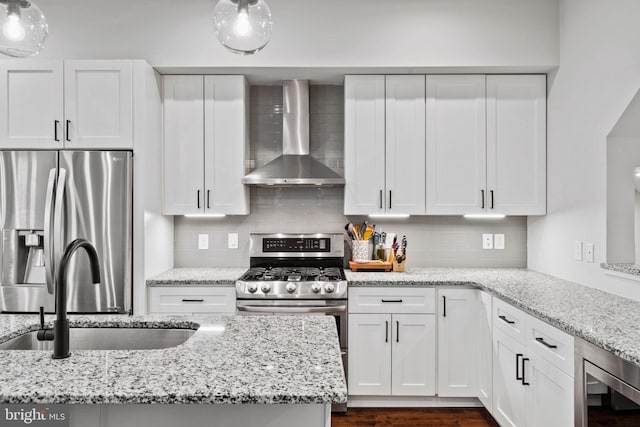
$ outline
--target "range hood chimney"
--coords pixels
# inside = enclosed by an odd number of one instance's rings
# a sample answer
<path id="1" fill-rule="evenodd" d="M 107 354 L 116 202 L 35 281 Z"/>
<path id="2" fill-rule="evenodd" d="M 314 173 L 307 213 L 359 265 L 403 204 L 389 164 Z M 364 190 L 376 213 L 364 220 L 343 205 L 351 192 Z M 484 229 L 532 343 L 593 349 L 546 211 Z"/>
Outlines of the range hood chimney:
<path id="1" fill-rule="evenodd" d="M 309 154 L 309 82 L 305 80 L 290 80 L 283 82 L 283 155 L 246 175 L 242 180 L 243 184 L 266 186 L 341 186 L 345 184 L 345 179 Z"/>

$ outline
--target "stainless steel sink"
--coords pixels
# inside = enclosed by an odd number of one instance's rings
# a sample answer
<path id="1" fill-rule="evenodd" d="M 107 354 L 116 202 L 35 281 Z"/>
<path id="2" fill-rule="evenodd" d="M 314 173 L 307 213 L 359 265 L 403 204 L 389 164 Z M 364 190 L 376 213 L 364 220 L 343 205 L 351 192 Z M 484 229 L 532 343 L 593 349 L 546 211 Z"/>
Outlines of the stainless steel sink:
<path id="1" fill-rule="evenodd" d="M 70 329 L 70 350 L 143 350 L 169 348 L 182 344 L 195 333 L 195 330 L 187 329 L 159 329 L 137 328 L 71 328 Z M 53 341 L 38 341 L 36 337 L 37 332 L 33 331 L 22 335 L 0 344 L 0 350 L 53 350 Z"/>

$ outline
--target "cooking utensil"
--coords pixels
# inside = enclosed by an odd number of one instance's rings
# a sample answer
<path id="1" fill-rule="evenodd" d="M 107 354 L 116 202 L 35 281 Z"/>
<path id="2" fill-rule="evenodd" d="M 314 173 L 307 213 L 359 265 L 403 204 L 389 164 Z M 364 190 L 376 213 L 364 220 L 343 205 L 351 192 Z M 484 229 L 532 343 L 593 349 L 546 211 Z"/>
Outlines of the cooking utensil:
<path id="1" fill-rule="evenodd" d="M 345 230 L 347 234 L 352 240 L 356 240 L 356 237 L 353 229 L 353 225 L 351 223 L 347 223 L 345 226 Z"/>

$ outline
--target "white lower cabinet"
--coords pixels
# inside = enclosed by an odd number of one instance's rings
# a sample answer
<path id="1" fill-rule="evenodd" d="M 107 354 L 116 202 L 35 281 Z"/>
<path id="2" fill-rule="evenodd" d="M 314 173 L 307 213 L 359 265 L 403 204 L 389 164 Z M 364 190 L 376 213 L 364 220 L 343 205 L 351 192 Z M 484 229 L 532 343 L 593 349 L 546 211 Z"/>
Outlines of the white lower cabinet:
<path id="1" fill-rule="evenodd" d="M 477 397 L 490 413 L 493 411 L 493 356 L 492 339 L 493 335 L 492 312 L 492 296 L 485 292 L 479 292 L 479 297 L 478 338 L 477 390 Z"/>
<path id="2" fill-rule="evenodd" d="M 476 289 L 454 289 L 440 288 L 438 292 L 439 303 L 438 328 L 438 395 L 445 397 L 475 397 L 477 393 L 477 371 L 479 351 L 478 320 L 478 296 L 480 291 Z"/>
<path id="3" fill-rule="evenodd" d="M 182 286 L 160 286 L 148 288 L 149 313 L 178 314 L 222 313 L 227 314 L 235 313 L 236 309 L 235 293 L 235 287 L 201 286 L 180 285 Z"/>
<path id="4" fill-rule="evenodd" d="M 435 295 L 434 289 L 422 288 L 407 288 L 390 290 L 382 288 L 355 288 L 350 290 L 348 335 L 349 345 L 348 376 L 349 394 L 353 396 L 435 396 L 436 376 L 436 322 L 433 308 Z M 377 304 L 377 313 L 370 313 Z M 417 300 L 425 303 L 416 304 Z"/>
<path id="5" fill-rule="evenodd" d="M 548 426 L 567 427 L 573 426 L 574 397 L 573 384 L 573 337 L 515 308 L 500 300 L 494 298 L 493 303 L 494 322 L 493 341 L 493 409 L 492 414 L 501 426 L 509 426 L 544 427 Z M 519 334 L 514 334 L 515 324 Z"/>

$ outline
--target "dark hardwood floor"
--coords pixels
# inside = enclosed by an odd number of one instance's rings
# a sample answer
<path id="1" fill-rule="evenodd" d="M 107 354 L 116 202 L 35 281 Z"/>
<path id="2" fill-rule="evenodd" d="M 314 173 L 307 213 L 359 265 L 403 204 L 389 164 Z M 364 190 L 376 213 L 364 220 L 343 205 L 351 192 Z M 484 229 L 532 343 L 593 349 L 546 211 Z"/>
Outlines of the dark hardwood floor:
<path id="1" fill-rule="evenodd" d="M 472 427 L 499 427 L 485 408 L 349 408 L 346 414 L 332 414 L 332 427 L 447 427 L 451 426 Z"/>

